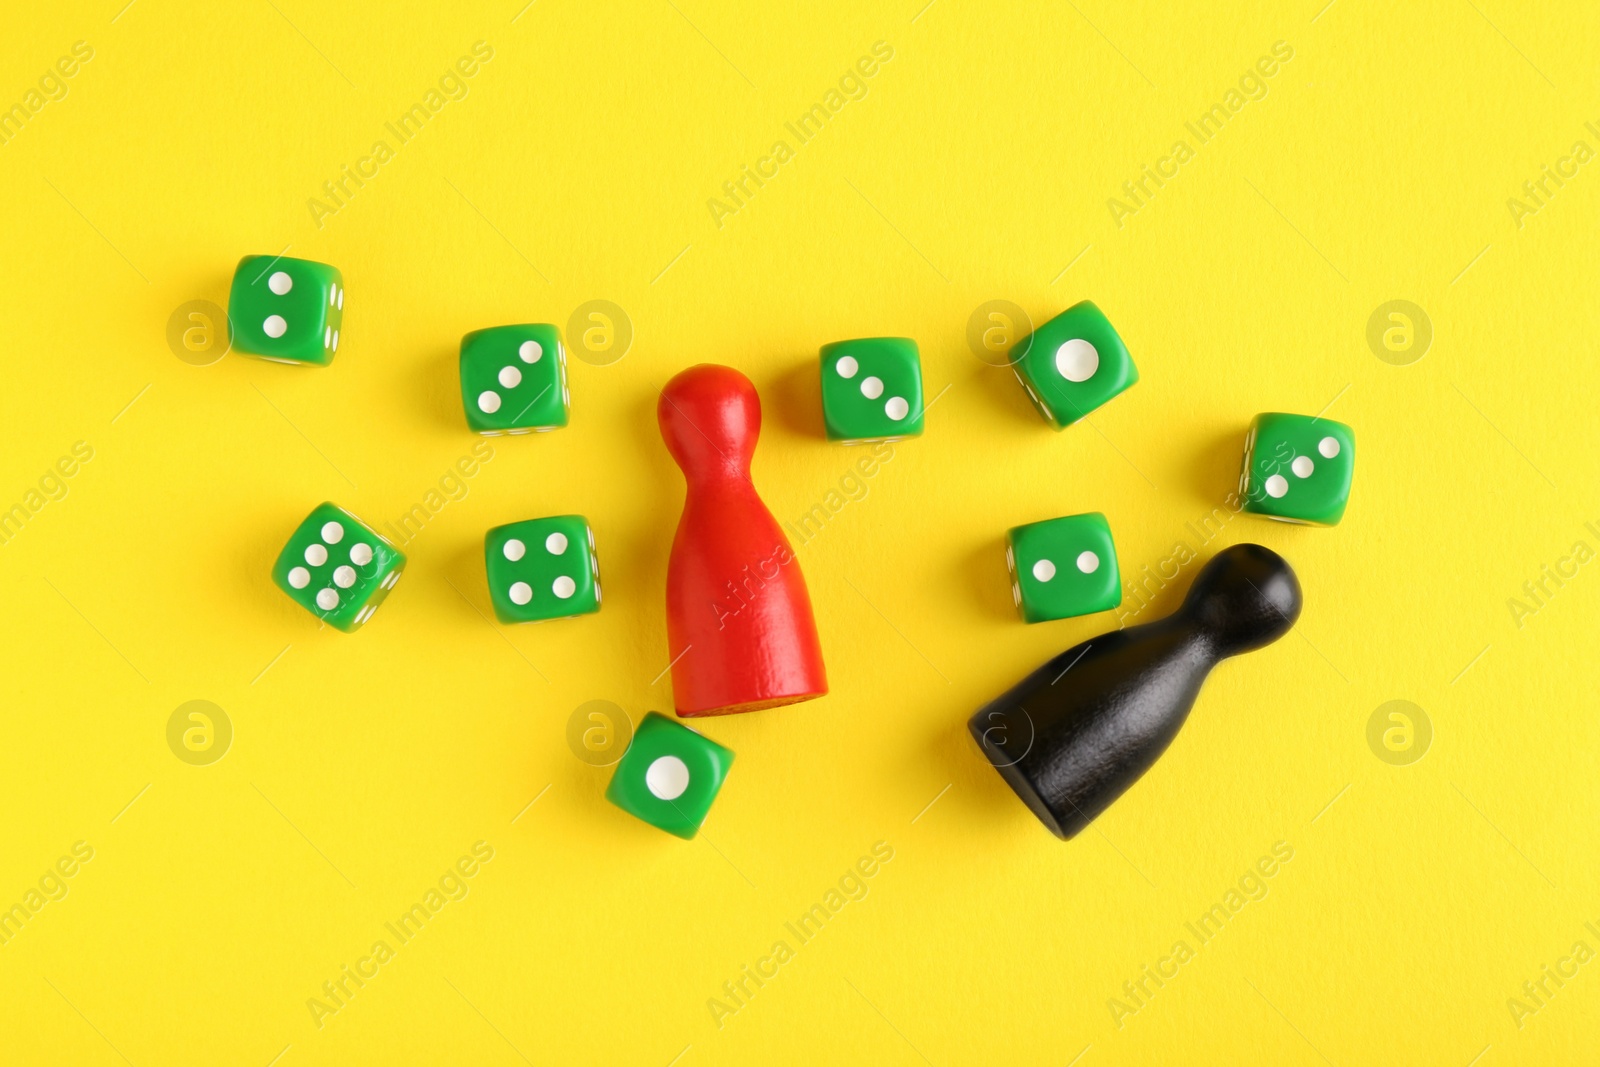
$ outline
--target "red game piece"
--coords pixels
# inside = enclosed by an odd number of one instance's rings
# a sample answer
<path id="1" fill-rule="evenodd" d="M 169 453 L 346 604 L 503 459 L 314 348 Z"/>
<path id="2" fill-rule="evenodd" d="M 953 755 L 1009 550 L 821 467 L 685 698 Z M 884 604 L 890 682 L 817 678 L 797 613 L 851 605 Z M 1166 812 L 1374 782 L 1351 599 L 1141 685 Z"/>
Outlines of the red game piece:
<path id="1" fill-rule="evenodd" d="M 827 682 L 811 605 L 798 562 L 783 532 L 757 494 L 748 470 L 761 425 L 760 401 L 751 381 L 733 368 L 702 363 L 678 374 L 663 388 L 658 405 L 658 421 L 667 447 L 686 477 L 687 495 L 669 560 L 667 580 L 667 626 L 676 711 L 684 717 L 739 713 L 807 700 L 827 694 Z"/>

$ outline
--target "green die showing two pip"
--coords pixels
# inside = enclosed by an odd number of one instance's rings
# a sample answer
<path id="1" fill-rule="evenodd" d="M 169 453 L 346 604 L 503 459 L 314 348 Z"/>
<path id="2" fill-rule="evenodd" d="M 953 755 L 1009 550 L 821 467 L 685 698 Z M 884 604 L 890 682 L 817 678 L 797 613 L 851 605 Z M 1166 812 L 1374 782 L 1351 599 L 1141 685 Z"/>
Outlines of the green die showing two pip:
<path id="1" fill-rule="evenodd" d="M 321 262 L 277 256 L 247 256 L 238 263 L 231 285 L 228 310 L 232 350 L 281 363 L 324 366 L 330 363 L 339 346 L 345 293 L 341 271 Z"/>
<path id="2" fill-rule="evenodd" d="M 1012 580 L 1013 598 L 1024 621 L 1032 623 L 1062 619 L 1116 608 L 1123 599 L 1118 564 L 1109 526 L 1104 515 L 1097 512 L 1056 518 L 1015 527 L 1006 532 L 1007 564 Z"/>
<path id="3" fill-rule="evenodd" d="M 605 796 L 612 803 L 645 822 L 684 839 L 693 839 L 704 821 L 726 777 L 735 753 L 692 729 L 653 711 L 640 723 L 631 744 L 617 766 Z"/>
<path id="4" fill-rule="evenodd" d="M 466 419 L 471 429 L 481 434 L 492 435 L 550 431 L 568 425 L 570 404 L 565 351 L 558 329 L 552 324 L 524 324 L 494 327 L 471 332 L 463 337 L 460 350 L 460 381 Z"/>
<path id="5" fill-rule="evenodd" d="M 1015 373 L 1042 416 L 1056 431 L 1071 425 L 1136 383 L 1140 376 L 1122 340 L 1103 313 L 1091 301 L 1082 301 L 1051 319 L 1015 343 L 1008 357 Z"/>
<path id="6" fill-rule="evenodd" d="M 529 520 L 503 525 L 490 530 L 485 537 L 485 556 L 490 598 L 497 616 L 504 623 L 536 622 L 597 612 L 601 602 L 598 560 L 593 531 L 582 515 L 563 515 Z"/>
<path id="7" fill-rule="evenodd" d="M 407 558 L 385 538 L 350 513 L 329 502 L 316 507 L 294 532 L 273 566 L 272 580 L 284 593 L 314 615 L 342 632 L 353 632 L 368 621 L 398 581 Z"/>
<path id="8" fill-rule="evenodd" d="M 864 441 L 895 440 L 920 435 L 925 427 L 922 376 L 917 344 L 913 339 L 889 337 L 858 339 L 827 344 L 820 349 L 822 410 L 827 438 L 852 445 Z"/>
<path id="9" fill-rule="evenodd" d="M 1345 513 L 1353 477 L 1354 457 L 1354 431 L 1347 425 L 1324 418 L 1282 413 L 1262 413 L 1255 418 L 1247 434 L 1239 489 L 1243 510 L 1281 521 L 1330 526 L 1337 524 Z"/>

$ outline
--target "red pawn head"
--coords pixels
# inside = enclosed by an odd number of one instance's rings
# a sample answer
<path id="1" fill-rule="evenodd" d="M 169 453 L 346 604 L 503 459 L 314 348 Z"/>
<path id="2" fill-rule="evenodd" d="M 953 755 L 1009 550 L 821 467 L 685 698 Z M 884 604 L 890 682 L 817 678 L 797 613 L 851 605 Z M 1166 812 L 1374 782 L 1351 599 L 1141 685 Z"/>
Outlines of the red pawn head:
<path id="1" fill-rule="evenodd" d="M 761 410 L 758 394 L 749 379 L 735 369 L 703 363 L 677 374 L 662 391 L 658 406 L 658 421 L 668 450 L 691 483 L 702 472 L 739 473 L 748 482 L 749 465 L 761 427 Z"/>
<path id="2" fill-rule="evenodd" d="M 779 526 L 758 497 L 748 471 L 761 423 L 760 401 L 750 380 L 732 368 L 701 364 L 676 375 L 662 391 L 657 417 L 667 447 L 686 477 L 687 492 L 667 571 L 667 622 L 675 701 L 679 716 L 726 714 L 788 704 L 827 694 L 827 684 L 810 601 L 797 559 Z"/>

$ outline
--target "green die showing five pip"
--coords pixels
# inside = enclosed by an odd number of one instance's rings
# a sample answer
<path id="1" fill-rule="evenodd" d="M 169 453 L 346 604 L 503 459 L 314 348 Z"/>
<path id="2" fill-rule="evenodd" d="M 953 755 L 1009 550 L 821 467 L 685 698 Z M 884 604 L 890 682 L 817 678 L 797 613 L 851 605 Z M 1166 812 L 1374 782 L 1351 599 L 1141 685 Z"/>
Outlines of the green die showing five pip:
<path id="1" fill-rule="evenodd" d="M 1100 309 L 1090 301 L 1082 301 L 1051 319 L 1017 342 L 1008 353 L 1013 370 L 1042 416 L 1056 431 L 1072 424 L 1138 382 L 1138 372 L 1122 340 Z"/>
<path id="2" fill-rule="evenodd" d="M 314 615 L 342 632 L 353 632 L 369 621 L 401 576 L 407 558 L 386 539 L 349 512 L 331 503 L 324 503 L 316 507 L 294 532 L 273 566 L 272 579 L 284 593 Z"/>
<path id="3" fill-rule="evenodd" d="M 283 363 L 324 366 L 330 363 L 338 348 L 345 293 L 341 271 L 329 265 L 309 260 L 264 255 L 243 257 L 236 269 L 229 294 L 228 317 L 233 351 Z"/>
<path id="4" fill-rule="evenodd" d="M 1030 623 L 1055 620 L 1117 608 L 1122 598 L 1118 562 L 1106 516 L 1097 512 L 1062 517 L 1015 527 L 1007 532 L 1007 564 L 1011 575 L 1014 600 L 1024 621 Z"/>
<path id="5" fill-rule="evenodd" d="M 1253 421 L 1247 435 L 1240 484 L 1243 510 L 1280 521 L 1329 526 L 1337 524 L 1344 516 L 1352 483 L 1354 460 L 1354 431 L 1347 425 L 1324 418 L 1282 413 L 1260 413 Z"/>
<path id="6" fill-rule="evenodd" d="M 525 324 L 493 327 L 472 332 L 463 337 L 460 350 L 460 383 L 467 422 L 474 431 L 485 435 L 543 433 L 568 425 L 570 400 L 567 378 L 565 349 L 556 326 L 549 324 Z"/>
<path id="7" fill-rule="evenodd" d="M 695 837 L 724 781 L 735 753 L 692 729 L 658 713 L 650 711 L 641 722 L 628 749 L 617 766 L 605 795 L 609 801 L 642 821 L 686 840 Z"/>
<path id="8" fill-rule="evenodd" d="M 832 343 L 821 347 L 821 394 L 825 429 L 828 439 L 853 444 L 864 441 L 893 440 L 920 435 L 925 427 L 921 365 L 915 340 L 891 337 L 859 339 Z"/>
<path id="9" fill-rule="evenodd" d="M 582 515 L 565 515 L 521 521 L 490 529 L 485 538 L 486 567 L 490 596 L 497 617 L 504 623 L 537 622 L 598 612 L 601 601 L 598 561 L 593 530 Z"/>

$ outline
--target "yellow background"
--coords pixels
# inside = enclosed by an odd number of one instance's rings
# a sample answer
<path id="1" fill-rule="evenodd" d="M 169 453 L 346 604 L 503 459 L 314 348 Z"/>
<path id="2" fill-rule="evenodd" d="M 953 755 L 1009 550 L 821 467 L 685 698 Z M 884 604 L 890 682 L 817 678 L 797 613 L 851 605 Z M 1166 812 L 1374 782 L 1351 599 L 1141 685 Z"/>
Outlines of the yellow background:
<path id="1" fill-rule="evenodd" d="M 1600 921 L 1594 639 L 1600 567 L 1586 564 L 1519 627 L 1506 603 L 1583 541 L 1600 547 L 1595 421 L 1600 165 L 1587 164 L 1519 227 L 1505 203 L 1600 121 L 1593 5 L 1469 1 L 1199 4 L 1074 2 L 743 5 L 706 0 L 366 5 L 109 1 L 12 7 L 0 49 L 0 103 L 18 100 L 79 39 L 95 54 L 0 152 L 7 234 L 0 274 L 0 506 L 20 501 L 78 440 L 94 455 L 0 552 L 5 707 L 0 756 L 0 905 L 17 901 L 80 839 L 95 855 L 0 952 L 1 1061 L 80 1064 L 623 1063 L 1586 1063 L 1600 1034 L 1600 963 L 1588 963 L 1519 1027 L 1506 1003 Z M 1240 515 L 1200 552 L 1255 539 L 1293 561 L 1307 605 L 1291 636 L 1216 671 L 1172 750 L 1079 840 L 1055 841 L 972 748 L 966 716 L 1048 656 L 1117 624 L 1112 614 L 1026 627 L 1012 616 L 1000 538 L 1008 525 L 1092 509 L 1108 514 L 1126 577 L 1154 569 L 1233 488 L 1245 425 L 1260 410 L 1323 411 L 1354 426 L 1359 452 L 1349 513 L 1337 529 L 1294 528 Z M 791 522 L 838 487 L 861 454 L 821 439 L 813 361 L 822 342 L 885 332 L 918 338 L 932 407 L 927 422 L 799 554 L 817 611 L 833 693 L 813 703 L 703 724 L 739 756 L 699 840 L 687 844 L 634 821 L 602 800 L 608 776 L 568 750 L 568 716 L 594 698 L 641 714 L 670 705 L 662 588 L 682 487 L 653 425 L 656 390 L 688 363 L 726 361 L 754 378 L 767 410 L 754 478 L 777 517 Z M 454 376 L 458 337 L 479 326 L 566 318 L 596 297 L 624 307 L 637 336 L 619 363 L 572 362 L 573 423 L 555 434 L 492 440 L 493 456 L 408 546 L 407 578 L 363 633 L 322 630 L 268 581 L 275 552 L 311 505 L 330 498 L 381 524 L 418 505 L 470 448 Z M 163 331 L 185 300 L 222 302 L 237 258 L 283 250 L 342 268 L 349 292 L 341 349 L 329 370 L 302 370 L 230 356 L 203 368 L 175 358 Z M 1135 354 L 1142 381 L 1080 426 L 1050 433 L 1010 376 L 968 349 L 968 316 L 994 298 L 1046 317 L 1085 297 L 1100 303 Z M 495 523 L 570 510 L 593 520 L 607 596 L 599 616 L 521 629 L 487 624 L 481 537 Z M 338 1013 L 315 1023 L 307 1004 L 480 839 L 495 858 Z M 494 58 L 338 212 L 315 222 L 307 205 L 480 39 Z M 235 734 L 221 762 L 190 767 L 167 748 L 167 718 L 191 698 L 222 706 Z M 1401 297 L 1426 309 L 1432 348 L 1408 367 L 1381 362 L 1364 337 L 1373 309 Z M 1393 698 L 1423 707 L 1435 736 L 1420 762 L 1391 767 L 1367 747 L 1368 717 Z M 784 930 L 880 840 L 895 854 L 809 945 Z M 894 54 L 808 145 L 784 130 L 879 40 Z M 1208 145 L 1184 130 L 1280 40 L 1294 55 Z M 1204 948 L 1185 930 L 1281 840 L 1294 855 Z M 1183 137 L 1196 156 L 1119 229 L 1106 201 Z M 782 138 L 796 156 L 719 228 L 705 202 Z M 706 1003 L 783 938 L 795 957 L 720 1027 Z M 1183 938 L 1197 954 L 1119 1028 L 1107 1003 Z M 1143 616 L 1175 606 L 1195 564 Z"/>

